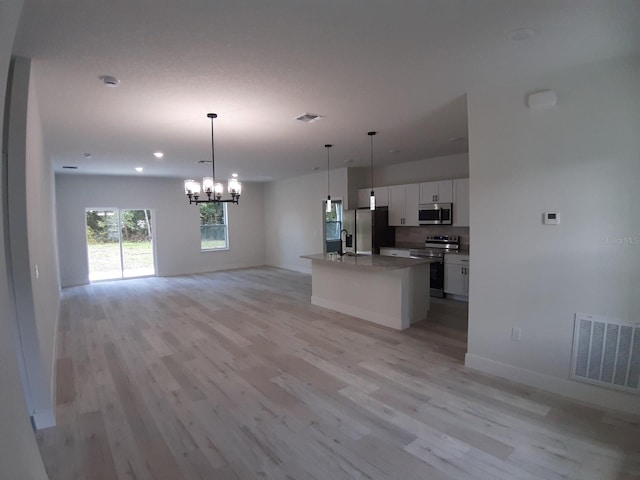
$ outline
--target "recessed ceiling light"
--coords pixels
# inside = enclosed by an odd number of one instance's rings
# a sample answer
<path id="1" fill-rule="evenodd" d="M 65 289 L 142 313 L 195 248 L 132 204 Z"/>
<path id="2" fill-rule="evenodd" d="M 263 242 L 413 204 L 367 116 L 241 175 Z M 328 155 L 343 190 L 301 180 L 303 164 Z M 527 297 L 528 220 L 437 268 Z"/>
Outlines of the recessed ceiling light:
<path id="1" fill-rule="evenodd" d="M 155 152 L 152 154 L 157 158 L 162 158 L 164 155 L 164 153 L 159 151 Z"/>
<path id="2" fill-rule="evenodd" d="M 137 167 L 134 169 L 138 172 L 142 172 L 143 171 L 143 167 Z"/>
<path id="3" fill-rule="evenodd" d="M 200 160 L 196 163 L 203 164 L 210 164 L 213 162 L 210 160 Z"/>
<path id="4" fill-rule="evenodd" d="M 85 153 L 84 152 L 83 156 L 88 159 L 92 157 L 92 153 L 87 153 L 89 152 Z"/>
<path id="5" fill-rule="evenodd" d="M 232 177 L 235 178 L 239 177 L 238 176 L 238 174 L 236 173 L 232 173 Z"/>
<path id="6" fill-rule="evenodd" d="M 532 28 L 526 27 L 519 27 L 508 32 L 508 38 L 513 41 L 517 41 L 518 42 L 527 40 L 535 36 L 536 32 Z"/>
<path id="7" fill-rule="evenodd" d="M 391 149 L 393 150 L 389 150 L 389 153 L 393 154 L 397 154 L 401 152 L 400 151 L 399 149 Z"/>
<path id="8" fill-rule="evenodd" d="M 109 75 L 103 75 L 98 78 L 103 82 L 105 86 L 113 88 L 118 86 L 120 82 L 120 80 L 113 76 Z"/>

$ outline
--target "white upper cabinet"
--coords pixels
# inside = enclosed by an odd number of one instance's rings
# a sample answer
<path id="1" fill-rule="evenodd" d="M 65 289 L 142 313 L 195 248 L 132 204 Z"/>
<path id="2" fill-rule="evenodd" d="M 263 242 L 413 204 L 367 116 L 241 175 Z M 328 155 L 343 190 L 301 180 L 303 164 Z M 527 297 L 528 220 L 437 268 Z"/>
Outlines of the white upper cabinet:
<path id="1" fill-rule="evenodd" d="M 405 185 L 400 185 L 398 186 L 389 186 L 389 201 L 388 222 L 390 226 L 400 226 L 404 225 L 405 217 Z"/>
<path id="2" fill-rule="evenodd" d="M 374 187 L 375 200 L 376 202 L 376 207 L 385 207 L 389 206 L 389 187 Z M 371 188 L 362 188 L 358 190 L 358 208 L 369 208 L 370 204 L 370 198 Z"/>
<path id="3" fill-rule="evenodd" d="M 419 185 L 420 184 L 411 184 L 407 185 L 389 186 L 389 226 L 418 226 Z"/>
<path id="4" fill-rule="evenodd" d="M 420 186 L 419 204 L 440 203 L 453 203 L 453 184 L 452 180 L 445 180 L 447 181 L 427 182 L 419 184 Z"/>
<path id="5" fill-rule="evenodd" d="M 469 227 L 470 196 L 469 195 L 469 181 L 468 177 L 463 179 L 457 179 L 453 180 L 453 226 L 465 227 Z"/>
<path id="6" fill-rule="evenodd" d="M 418 226 L 418 208 L 419 204 L 440 203 L 453 203 L 453 226 L 469 227 L 469 178 L 393 186 L 385 187 L 375 187 L 376 207 L 389 207 L 389 226 Z M 358 208 L 368 208 L 371 188 L 360 188 L 358 192 Z"/>
<path id="7" fill-rule="evenodd" d="M 405 226 L 419 226 L 419 219 L 418 208 L 420 203 L 419 198 L 419 184 L 411 184 L 405 186 Z"/>

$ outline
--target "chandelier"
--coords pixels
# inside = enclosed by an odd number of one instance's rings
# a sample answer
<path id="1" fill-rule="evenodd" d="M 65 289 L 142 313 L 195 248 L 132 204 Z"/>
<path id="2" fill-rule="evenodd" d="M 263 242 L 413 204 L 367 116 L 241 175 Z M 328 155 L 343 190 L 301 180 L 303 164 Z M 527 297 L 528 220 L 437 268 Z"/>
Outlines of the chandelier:
<path id="1" fill-rule="evenodd" d="M 214 203 L 229 203 L 238 204 L 241 191 L 241 183 L 235 178 L 229 179 L 227 188 L 231 198 L 221 199 L 225 189 L 221 183 L 216 183 L 215 176 L 214 137 L 213 120 L 218 117 L 216 113 L 208 113 L 207 116 L 211 121 L 211 153 L 212 177 L 203 177 L 202 184 L 192 179 L 188 179 L 184 181 L 185 193 L 189 200 L 189 204 Z M 205 199 L 200 199 L 201 195 L 201 191 L 208 197 Z"/>

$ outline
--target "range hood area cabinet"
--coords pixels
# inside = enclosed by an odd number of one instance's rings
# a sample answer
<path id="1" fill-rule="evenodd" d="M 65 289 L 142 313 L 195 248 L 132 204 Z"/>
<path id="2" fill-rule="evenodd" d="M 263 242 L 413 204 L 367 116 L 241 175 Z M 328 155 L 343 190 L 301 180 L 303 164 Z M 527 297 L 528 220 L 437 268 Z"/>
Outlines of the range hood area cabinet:
<path id="1" fill-rule="evenodd" d="M 452 203 L 453 213 L 452 211 L 453 220 L 452 227 L 469 227 L 469 212 L 470 208 L 469 185 L 469 178 L 393 186 L 373 187 L 376 198 L 376 206 L 389 208 L 389 226 L 418 226 L 418 206 L 422 204 L 437 203 Z M 358 189 L 358 208 L 369 208 L 370 187 Z"/>
<path id="2" fill-rule="evenodd" d="M 441 203 L 453 203 L 453 184 L 452 180 L 444 180 L 446 181 L 425 182 L 420 184 L 420 204 Z"/>
<path id="3" fill-rule="evenodd" d="M 389 186 L 389 226 L 419 226 L 418 217 L 419 191 L 420 184 L 410 184 L 406 185 Z"/>
<path id="4" fill-rule="evenodd" d="M 389 204 L 389 187 L 386 186 L 382 187 L 374 187 L 374 191 L 376 204 L 376 207 L 387 207 Z M 358 189 L 358 208 L 369 208 L 370 204 L 370 200 L 371 188 L 364 188 Z"/>

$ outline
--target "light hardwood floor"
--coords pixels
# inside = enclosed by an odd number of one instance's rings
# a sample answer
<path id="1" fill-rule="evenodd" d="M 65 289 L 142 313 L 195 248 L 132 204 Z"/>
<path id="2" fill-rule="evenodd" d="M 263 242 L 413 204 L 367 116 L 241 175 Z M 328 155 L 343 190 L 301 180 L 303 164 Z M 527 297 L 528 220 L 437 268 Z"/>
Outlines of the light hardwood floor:
<path id="1" fill-rule="evenodd" d="M 618 480 L 640 478 L 640 419 L 593 408 L 468 370 L 462 365 L 466 346 L 465 333 L 432 321 L 399 333 L 310 304 L 310 276 L 272 268 L 258 268 L 202 275 L 121 281 L 64 289 L 58 340 L 57 379 L 57 426 L 36 434 L 51 480 L 94 479 L 222 480 L 245 479 L 379 479 L 410 480 L 481 479 Z M 434 320 L 443 320 L 465 308 L 436 301 L 433 311 Z"/>

